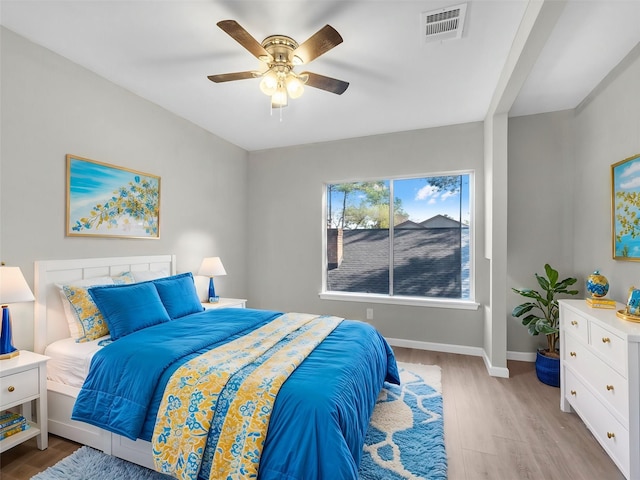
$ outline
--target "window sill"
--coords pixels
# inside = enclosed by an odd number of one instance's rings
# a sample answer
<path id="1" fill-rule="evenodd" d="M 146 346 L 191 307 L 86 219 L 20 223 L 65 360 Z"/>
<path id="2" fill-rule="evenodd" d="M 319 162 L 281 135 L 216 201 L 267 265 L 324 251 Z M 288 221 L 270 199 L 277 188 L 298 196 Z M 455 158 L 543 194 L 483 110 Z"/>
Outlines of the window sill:
<path id="1" fill-rule="evenodd" d="M 465 310 L 477 310 L 481 304 L 470 300 L 450 299 L 440 299 L 394 296 L 375 294 L 367 294 L 343 292 L 322 292 L 318 296 L 324 300 L 349 301 L 354 302 L 387 304 L 392 305 L 402 305 L 426 307 L 458 309 Z"/>

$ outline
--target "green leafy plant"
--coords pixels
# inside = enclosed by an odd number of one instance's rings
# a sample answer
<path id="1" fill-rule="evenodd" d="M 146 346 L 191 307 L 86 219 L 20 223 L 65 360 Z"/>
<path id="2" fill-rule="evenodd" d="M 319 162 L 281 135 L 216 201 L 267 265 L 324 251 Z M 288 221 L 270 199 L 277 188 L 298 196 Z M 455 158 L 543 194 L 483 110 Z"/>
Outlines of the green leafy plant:
<path id="1" fill-rule="evenodd" d="M 514 292 L 531 300 L 516 306 L 512 312 L 512 316 L 522 319 L 522 324 L 527 327 L 530 334 L 535 335 L 544 334 L 547 338 L 547 349 L 542 353 L 548 356 L 558 356 L 557 351 L 559 332 L 559 308 L 557 296 L 562 294 L 569 295 L 577 295 L 579 290 L 569 290 L 568 287 L 576 283 L 578 279 L 570 277 L 558 282 L 559 273 L 548 264 L 544 265 L 546 276 L 534 274 L 542 291 L 530 289 L 521 289 L 511 288 Z"/>

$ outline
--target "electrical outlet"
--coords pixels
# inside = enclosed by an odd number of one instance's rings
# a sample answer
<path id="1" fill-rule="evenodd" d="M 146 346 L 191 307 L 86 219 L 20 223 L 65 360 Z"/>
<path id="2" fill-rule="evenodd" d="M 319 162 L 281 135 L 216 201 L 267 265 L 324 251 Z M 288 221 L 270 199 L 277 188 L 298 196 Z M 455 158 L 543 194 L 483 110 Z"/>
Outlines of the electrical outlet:
<path id="1" fill-rule="evenodd" d="M 373 318 L 373 308 L 367 308 L 366 311 L 366 319 L 368 320 L 372 320 Z"/>

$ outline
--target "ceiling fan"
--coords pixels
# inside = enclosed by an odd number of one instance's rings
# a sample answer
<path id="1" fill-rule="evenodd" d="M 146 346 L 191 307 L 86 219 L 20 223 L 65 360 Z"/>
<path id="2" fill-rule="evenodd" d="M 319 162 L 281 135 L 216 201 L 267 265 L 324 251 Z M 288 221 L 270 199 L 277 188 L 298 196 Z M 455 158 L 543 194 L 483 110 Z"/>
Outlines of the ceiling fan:
<path id="1" fill-rule="evenodd" d="M 343 40 L 339 33 L 330 25 L 326 25 L 300 45 L 294 39 L 283 35 L 270 35 L 260 43 L 234 20 L 224 20 L 217 23 L 219 27 L 239 43 L 259 60 L 265 63 L 266 68 L 262 71 L 248 71 L 214 75 L 209 75 L 208 79 L 216 83 L 253 78 L 262 78 L 260 85 L 261 91 L 271 97 L 271 107 L 283 107 L 287 105 L 289 96 L 293 99 L 301 97 L 305 85 L 340 95 L 347 89 L 349 83 L 340 80 L 306 71 L 298 73 L 294 71 L 294 67 L 308 63 L 340 44 Z"/>

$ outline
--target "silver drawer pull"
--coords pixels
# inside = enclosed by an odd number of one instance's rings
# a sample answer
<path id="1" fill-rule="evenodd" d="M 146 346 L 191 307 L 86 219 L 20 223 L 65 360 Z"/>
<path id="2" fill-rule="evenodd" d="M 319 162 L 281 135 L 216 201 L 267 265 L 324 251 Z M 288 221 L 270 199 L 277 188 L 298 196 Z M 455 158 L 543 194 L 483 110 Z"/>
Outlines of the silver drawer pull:
<path id="1" fill-rule="evenodd" d="M 578 324 L 578 322 L 574 320 L 570 322 L 572 324 L 570 325 L 577 326 Z"/>
<path id="2" fill-rule="evenodd" d="M 576 352 L 572 352 L 574 351 L 570 352 L 570 356 L 575 357 L 576 357 Z"/>
<path id="3" fill-rule="evenodd" d="M 615 433 L 611 432 L 607 432 L 607 436 L 610 440 L 611 439 L 615 438 Z"/>
<path id="4" fill-rule="evenodd" d="M 577 393 L 576 390 L 572 390 L 570 391 L 571 395 L 576 396 Z"/>
<path id="5" fill-rule="evenodd" d="M 10 386 L 7 388 L 8 392 L 13 392 L 15 389 L 15 387 L 11 385 L 12 386 Z"/>
<path id="6" fill-rule="evenodd" d="M 607 391 L 611 391 L 614 390 L 614 386 L 612 385 L 606 385 L 606 387 Z"/>
<path id="7" fill-rule="evenodd" d="M 610 343 L 610 338 L 608 337 L 603 337 L 602 340 L 603 343 Z"/>

